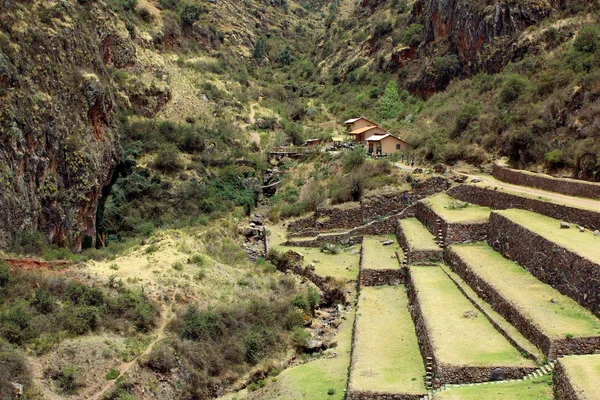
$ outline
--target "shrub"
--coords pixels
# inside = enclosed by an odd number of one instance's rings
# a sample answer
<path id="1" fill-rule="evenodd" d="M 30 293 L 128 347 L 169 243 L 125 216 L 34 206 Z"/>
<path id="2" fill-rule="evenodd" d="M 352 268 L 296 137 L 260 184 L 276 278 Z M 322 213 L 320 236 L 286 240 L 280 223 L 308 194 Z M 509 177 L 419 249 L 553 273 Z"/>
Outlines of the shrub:
<path id="1" fill-rule="evenodd" d="M 437 57 L 434 61 L 434 66 L 436 73 L 436 77 L 438 84 L 447 85 L 454 76 L 458 73 L 460 65 L 458 58 L 455 54 L 450 54 L 441 57 Z"/>
<path id="2" fill-rule="evenodd" d="M 314 181 L 312 181 L 308 186 L 303 196 L 302 202 L 306 205 L 306 208 L 310 211 L 315 211 L 323 204 L 326 199 L 325 190 L 321 185 Z"/>
<path id="3" fill-rule="evenodd" d="M 307 313 L 311 311 L 311 309 L 309 301 L 304 296 L 299 294 L 292 299 L 292 305 L 302 310 Z"/>
<path id="4" fill-rule="evenodd" d="M 9 283 L 10 279 L 10 272 L 9 268 L 4 262 L 0 261 L 0 288 L 4 287 L 5 286 Z"/>
<path id="5" fill-rule="evenodd" d="M 353 150 L 344 154 L 342 160 L 342 165 L 345 171 L 349 172 L 363 165 L 366 159 L 367 155 L 366 151 L 361 145 Z"/>
<path id="6" fill-rule="evenodd" d="M 193 254 L 189 259 L 189 263 L 191 264 L 195 264 L 199 266 L 203 266 L 205 263 L 205 259 L 203 255 L 196 253 L 197 254 Z"/>
<path id="7" fill-rule="evenodd" d="M 49 314 L 53 312 L 57 307 L 57 305 L 54 299 L 50 293 L 42 289 L 38 289 L 35 293 L 35 297 L 32 299 L 31 304 L 37 311 L 43 314 Z"/>
<path id="8" fill-rule="evenodd" d="M 199 5 L 187 3 L 183 5 L 180 13 L 180 17 L 181 21 L 184 26 L 190 26 L 200 19 L 200 15 L 206 12 L 205 8 Z"/>
<path id="9" fill-rule="evenodd" d="M 78 389 L 81 385 L 79 378 L 78 372 L 76 368 L 73 364 L 69 364 L 61 367 L 60 371 L 56 377 L 57 384 L 62 393 L 68 394 L 72 394 L 76 393 Z"/>
<path id="10" fill-rule="evenodd" d="M 154 166 L 157 168 L 166 172 L 174 172 L 183 169 L 184 164 L 179 151 L 175 145 L 171 143 L 167 143 L 162 145 L 154 159 Z"/>
<path id="11" fill-rule="evenodd" d="M 184 267 L 183 263 L 180 261 L 176 261 L 172 263 L 172 268 L 178 271 L 183 271 Z"/>
<path id="12" fill-rule="evenodd" d="M 600 27 L 595 25 L 586 26 L 581 29 L 574 41 L 573 46 L 577 51 L 587 53 L 595 53 L 600 47 Z"/>
<path id="13" fill-rule="evenodd" d="M 173 348 L 166 343 L 161 343 L 156 346 L 153 349 L 150 353 L 146 362 L 147 366 L 156 371 L 163 373 L 167 373 L 177 365 L 177 359 L 175 354 Z"/>
<path id="14" fill-rule="evenodd" d="M 77 335 L 82 335 L 94 330 L 99 326 L 100 322 L 101 308 L 90 306 L 69 306 L 64 309 L 62 314 L 64 326 L 70 333 Z"/>
<path id="15" fill-rule="evenodd" d="M 315 288 L 311 287 L 310 286 L 307 290 L 307 296 L 310 306 L 311 311 L 315 310 L 319 305 L 320 303 L 320 297 L 319 293 Z"/>
<path id="16" fill-rule="evenodd" d="M 19 237 L 18 244 L 17 252 L 21 252 L 26 254 L 37 255 L 41 255 L 48 244 L 45 238 L 41 232 L 34 230 L 28 230 L 21 233 Z"/>
<path id="17" fill-rule="evenodd" d="M 190 306 L 184 315 L 180 332 L 182 338 L 199 341 L 208 338 L 214 338 L 221 333 L 223 329 L 222 324 L 222 317 L 216 313 L 209 311 L 199 311 L 193 307 Z"/>
<path id="18" fill-rule="evenodd" d="M 412 24 L 403 32 L 402 37 L 402 41 L 407 45 L 413 47 L 418 45 L 421 41 L 422 34 L 424 27 L 420 24 Z"/>
<path id="19" fill-rule="evenodd" d="M 553 168 L 561 166 L 565 161 L 565 156 L 563 150 L 559 149 L 556 149 L 546 153 L 544 157 L 549 166 Z"/>
<path id="20" fill-rule="evenodd" d="M 253 47 L 252 57 L 256 60 L 262 60 L 264 57 L 266 53 L 266 37 L 264 36 L 260 36 L 256 42 L 254 48 Z"/>
<path id="21" fill-rule="evenodd" d="M 311 335 L 304 328 L 300 327 L 294 327 L 292 331 L 292 343 L 293 343 L 295 347 L 301 349 L 309 345 L 311 339 Z"/>
<path id="22" fill-rule="evenodd" d="M 477 103 L 469 103 L 462 106 L 457 115 L 454 133 L 451 138 L 457 138 L 468 126 L 471 122 L 478 118 L 480 111 L 480 105 Z"/>
<path id="23" fill-rule="evenodd" d="M 120 371 L 119 370 L 113 369 L 111 368 L 104 378 L 107 380 L 113 380 L 117 379 L 120 375 Z"/>
<path id="24" fill-rule="evenodd" d="M 520 96 L 526 92 L 530 81 L 518 74 L 510 74 L 505 80 L 501 88 L 499 95 L 499 100 L 502 105 L 507 105 L 517 100 Z"/>

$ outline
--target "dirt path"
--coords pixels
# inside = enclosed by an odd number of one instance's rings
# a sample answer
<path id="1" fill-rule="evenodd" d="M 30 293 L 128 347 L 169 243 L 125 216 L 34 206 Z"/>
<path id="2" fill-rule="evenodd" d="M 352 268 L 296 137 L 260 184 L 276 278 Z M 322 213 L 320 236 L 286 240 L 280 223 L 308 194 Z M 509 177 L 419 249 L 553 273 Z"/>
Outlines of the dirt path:
<path id="1" fill-rule="evenodd" d="M 515 185 L 501 181 L 489 175 L 478 175 L 466 174 L 462 174 L 472 179 L 478 179 L 482 181 L 474 185 L 482 187 L 488 186 L 497 187 L 516 194 L 525 194 L 535 198 L 540 197 L 550 200 L 555 203 L 569 205 L 581 208 L 594 210 L 600 212 L 600 201 L 592 199 L 570 196 L 562 194 L 529 187 Z"/>

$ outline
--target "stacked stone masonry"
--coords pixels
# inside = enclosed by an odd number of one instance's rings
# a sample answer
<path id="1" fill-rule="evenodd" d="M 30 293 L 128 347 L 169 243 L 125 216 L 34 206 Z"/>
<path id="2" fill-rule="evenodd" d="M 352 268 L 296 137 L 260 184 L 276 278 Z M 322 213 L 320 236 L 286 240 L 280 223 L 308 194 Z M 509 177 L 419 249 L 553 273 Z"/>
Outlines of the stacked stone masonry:
<path id="1" fill-rule="evenodd" d="M 396 227 L 396 233 L 397 241 L 404 251 L 409 265 L 433 265 L 443 260 L 443 251 L 441 248 L 437 250 L 418 250 L 412 248 L 407 237 L 399 224 Z"/>
<path id="2" fill-rule="evenodd" d="M 359 280 L 359 286 L 384 286 L 388 285 L 395 286 L 405 283 L 405 275 L 402 269 L 385 269 L 381 270 L 365 269 L 361 269 Z"/>
<path id="3" fill-rule="evenodd" d="M 552 242 L 499 214 L 492 212 L 489 223 L 488 240 L 490 246 L 508 258 L 520 264 L 541 281 L 548 284 L 598 315 L 600 311 L 600 265 Z M 555 349 L 557 353 L 562 353 Z"/>
<path id="4" fill-rule="evenodd" d="M 415 394 L 401 394 L 383 393 L 367 391 L 354 391 L 352 390 L 348 392 L 347 399 L 350 400 L 418 400 L 424 397 L 425 393 L 417 395 Z"/>
<path id="5" fill-rule="evenodd" d="M 415 215 L 424 226 L 433 234 L 438 237 L 438 230 L 442 230 L 442 239 L 446 245 L 456 243 L 463 243 L 481 241 L 487 239 L 487 222 L 479 223 L 449 223 L 432 209 L 422 202 L 418 202 L 416 206 Z"/>
<path id="6" fill-rule="evenodd" d="M 554 393 L 556 400 L 585 400 L 584 398 L 579 396 L 573 387 L 560 361 L 559 361 L 556 366 L 553 373 Z"/>
<path id="7" fill-rule="evenodd" d="M 445 252 L 445 261 L 451 268 L 458 275 L 484 300 L 493 307 L 493 309 L 501 315 L 534 344 L 543 351 L 547 358 L 551 360 L 563 355 L 576 354 L 590 354 L 600 350 L 600 337 L 587 337 L 567 339 L 553 340 L 540 331 L 533 323 L 523 316 L 515 306 L 501 296 L 491 285 L 479 278 L 455 252 L 450 249 Z"/>
<path id="8" fill-rule="evenodd" d="M 553 218 L 568 221 L 588 228 L 593 230 L 600 229 L 600 210 L 596 211 L 581 209 L 553 203 L 546 202 L 541 200 L 523 197 L 505 192 L 468 185 L 460 185 L 454 187 L 447 191 L 448 195 L 460 200 L 493 208 L 499 210 L 514 208 L 528 210 Z"/>
<path id="9" fill-rule="evenodd" d="M 431 359 L 434 374 L 433 387 L 438 388 L 443 385 L 451 384 L 476 383 L 510 379 L 519 379 L 535 371 L 536 367 L 477 367 L 446 365 L 439 362 L 432 347 L 428 329 L 419 304 L 414 285 L 409 274 L 407 273 L 406 282 L 410 305 L 409 310 L 414 323 L 421 352 L 423 359 Z"/>
<path id="10" fill-rule="evenodd" d="M 573 179 L 561 179 L 548 176 L 532 174 L 498 165 L 494 164 L 492 168 L 492 175 L 496 178 L 502 181 L 522 186 L 526 186 L 573 196 L 586 197 L 596 199 L 600 199 L 600 184 L 582 181 L 578 181 Z"/>
<path id="11" fill-rule="evenodd" d="M 422 183 L 415 182 L 412 191 L 392 191 L 364 197 L 359 203 L 349 203 L 337 206 L 319 208 L 313 215 L 292 221 L 288 225 L 288 232 L 294 237 L 300 237 L 313 236 L 320 232 L 337 229 L 350 229 L 378 221 L 386 217 L 399 214 L 408 207 L 413 205 L 420 199 L 448 189 L 451 185 L 450 181 L 442 177 L 434 177 Z"/>

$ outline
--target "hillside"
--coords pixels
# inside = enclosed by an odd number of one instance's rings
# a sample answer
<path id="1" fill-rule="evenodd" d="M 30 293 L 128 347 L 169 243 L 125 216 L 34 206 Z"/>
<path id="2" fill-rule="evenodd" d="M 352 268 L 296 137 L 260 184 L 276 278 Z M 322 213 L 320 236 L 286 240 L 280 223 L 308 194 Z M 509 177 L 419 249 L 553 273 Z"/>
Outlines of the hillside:
<path id="1" fill-rule="evenodd" d="M 595 1 L 571 0 L 413 0 L 0 0 L 0 399 L 26 399 L 175 399 L 366 398 L 383 389 L 399 396 L 442 396 L 446 387 L 500 381 L 510 398 L 525 388 L 532 398 L 550 399 L 552 369 L 556 391 L 569 385 L 557 356 L 597 352 L 597 277 L 580 279 L 596 263 L 597 187 L 537 173 L 600 183 L 600 9 Z M 363 115 L 408 143 L 410 150 L 379 156 L 351 140 L 343 121 Z M 480 270 L 487 286 L 472 286 L 478 252 L 510 270 L 516 286 L 524 282 L 553 299 L 525 299 L 501 283 L 495 270 Z M 556 321 L 585 320 L 584 329 L 533 327 L 544 310 L 556 308 Z M 463 346 L 465 334 L 493 337 L 493 348 Z M 456 390 L 456 398 L 480 398 L 489 387 Z M 441 306 L 430 299 L 446 299 L 454 308 L 442 319 L 430 310 Z M 375 323 L 384 317 L 403 322 L 399 331 Z M 567 257 L 573 257 L 572 281 L 559 270 Z M 570 245 L 572 231 L 578 231 L 586 246 Z M 400 361 L 398 351 L 412 356 Z"/>

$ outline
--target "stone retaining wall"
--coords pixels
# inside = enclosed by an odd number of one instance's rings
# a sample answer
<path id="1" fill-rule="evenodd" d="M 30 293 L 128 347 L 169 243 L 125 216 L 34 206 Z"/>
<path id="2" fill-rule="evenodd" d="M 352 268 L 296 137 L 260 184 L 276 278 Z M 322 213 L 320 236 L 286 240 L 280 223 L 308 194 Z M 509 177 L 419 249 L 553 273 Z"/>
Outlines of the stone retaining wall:
<path id="1" fill-rule="evenodd" d="M 396 237 L 399 244 L 404 251 L 409 265 L 433 265 L 443 260 L 443 253 L 442 249 L 436 250 L 416 250 L 411 247 L 408 240 L 401 227 L 398 223 L 396 231 Z"/>
<path id="2" fill-rule="evenodd" d="M 487 222 L 475 223 L 448 223 L 443 217 L 436 213 L 433 209 L 422 202 L 417 202 L 415 214 L 417 218 L 432 234 L 438 238 L 440 229 L 442 232 L 442 237 L 445 245 L 456 243 L 463 243 L 481 241 L 486 239 L 488 226 Z M 440 222 L 438 225 L 438 219 Z"/>
<path id="3" fill-rule="evenodd" d="M 590 354 L 597 350 L 600 350 L 600 337 L 588 337 L 567 339 L 566 337 L 562 339 L 552 339 L 539 330 L 534 324 L 521 314 L 519 310 L 502 296 L 495 288 L 477 276 L 461 258 L 451 249 L 445 251 L 445 260 L 452 270 L 460 276 L 479 296 L 493 307 L 493 309 L 501 315 L 535 345 L 542 350 L 548 359 L 551 360 L 563 355 L 578 354 Z"/>
<path id="4" fill-rule="evenodd" d="M 550 285 L 563 294 L 572 298 L 583 306 L 600 315 L 600 266 L 592 261 L 554 243 L 497 213 L 491 212 L 488 234 L 488 242 L 493 249 L 501 253 L 506 257 L 520 264 L 541 281 Z"/>
<path id="5" fill-rule="evenodd" d="M 405 276 L 404 272 L 400 269 L 385 269 L 381 270 L 365 269 L 361 269 L 359 279 L 359 284 L 362 288 L 362 286 L 395 286 L 405 283 Z"/>
<path id="6" fill-rule="evenodd" d="M 551 177 L 546 175 L 526 173 L 522 171 L 512 169 L 496 164 L 492 166 L 492 175 L 496 178 L 502 181 L 522 186 L 526 186 L 573 196 L 586 197 L 596 199 L 600 199 L 600 184 L 583 181 L 579 181 L 574 179 L 564 179 Z"/>
<path id="7" fill-rule="evenodd" d="M 460 185 L 454 187 L 447 191 L 448 195 L 460 200 L 489 207 L 500 210 L 514 208 L 529 210 L 544 215 L 557 219 L 563 220 L 583 226 L 593 230 L 600 229 L 600 211 L 597 212 L 543 201 L 536 199 L 528 198 L 500 191 L 469 185 Z"/>
<path id="8" fill-rule="evenodd" d="M 362 243 L 363 237 L 361 236 L 351 236 L 347 234 L 340 234 L 338 235 L 320 235 L 315 238 L 311 240 L 293 241 L 287 241 L 282 244 L 283 246 L 296 247 L 307 247 L 305 248 L 313 247 L 317 248 L 324 244 L 328 243 L 332 243 L 346 245 L 354 245 Z"/>
<path id="9" fill-rule="evenodd" d="M 408 272 L 406 280 L 407 290 L 409 298 L 409 310 L 414 323 L 421 352 L 423 359 L 431 358 L 432 362 L 433 374 L 433 382 L 434 388 L 438 388 L 442 385 L 450 384 L 475 383 L 509 379 L 519 379 L 534 371 L 536 367 L 480 367 L 458 366 L 444 364 L 439 362 L 433 349 L 427 327 L 410 274 Z"/>
<path id="10" fill-rule="evenodd" d="M 346 398 L 349 400 L 418 400 L 422 398 L 427 393 L 419 394 L 402 394 L 386 393 L 367 391 L 360 391 L 350 390 Z"/>
<path id="11" fill-rule="evenodd" d="M 433 177 L 423 182 L 413 182 L 413 190 L 392 191 L 365 196 L 359 203 L 348 203 L 336 206 L 320 208 L 312 215 L 292 221 L 288 225 L 288 232 L 295 237 L 313 236 L 317 233 L 329 230 L 353 228 L 368 224 L 386 217 L 398 214 L 408 207 L 414 205 L 418 200 L 439 192 L 446 190 L 451 186 L 451 182 L 443 177 Z"/>
<path id="12" fill-rule="evenodd" d="M 584 398 L 577 395 L 577 393 L 573 387 L 559 359 L 553 372 L 554 394 L 556 400 L 584 400 Z"/>

